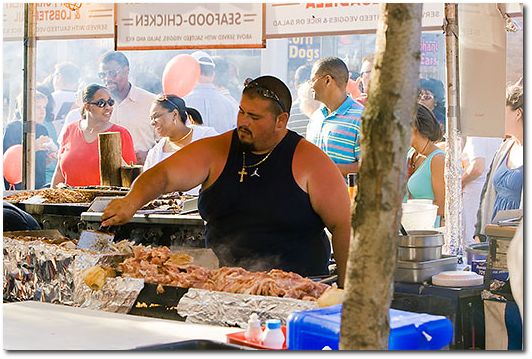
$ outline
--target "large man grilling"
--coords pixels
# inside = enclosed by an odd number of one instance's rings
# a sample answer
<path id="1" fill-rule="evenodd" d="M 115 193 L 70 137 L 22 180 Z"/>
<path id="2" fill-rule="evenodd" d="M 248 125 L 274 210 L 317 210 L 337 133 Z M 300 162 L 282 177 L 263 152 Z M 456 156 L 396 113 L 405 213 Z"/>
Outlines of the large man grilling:
<path id="1" fill-rule="evenodd" d="M 328 263 L 331 251 L 324 227 L 332 233 L 332 242 L 339 275 L 339 285 L 343 285 L 350 235 L 350 204 L 344 180 L 338 168 L 320 149 L 286 128 L 292 102 L 289 90 L 281 80 L 271 76 L 263 76 L 246 82 L 237 118 L 237 129 L 192 143 L 139 176 L 126 197 L 112 201 L 103 213 L 103 226 L 124 224 L 146 203 L 164 193 L 188 190 L 202 184 L 198 205 L 200 214 L 206 222 L 206 242 L 217 254 L 223 266 L 241 266 L 249 270 L 267 270 L 275 268 L 295 272 L 304 276 L 328 274 Z"/>

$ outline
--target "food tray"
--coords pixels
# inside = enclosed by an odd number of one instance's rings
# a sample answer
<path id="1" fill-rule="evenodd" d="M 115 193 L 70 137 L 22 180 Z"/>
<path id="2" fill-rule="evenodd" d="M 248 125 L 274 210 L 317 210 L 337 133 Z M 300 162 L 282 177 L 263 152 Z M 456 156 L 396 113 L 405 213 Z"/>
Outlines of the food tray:
<path id="1" fill-rule="evenodd" d="M 245 338 L 245 331 L 238 332 L 234 333 L 226 334 L 227 340 L 228 343 L 260 349 L 267 350 L 287 350 L 286 337 L 286 327 L 284 324 L 281 328 L 285 338 L 282 349 L 274 349 L 266 347 L 259 343 L 250 341 Z M 264 332 L 264 325 L 262 328 Z"/>

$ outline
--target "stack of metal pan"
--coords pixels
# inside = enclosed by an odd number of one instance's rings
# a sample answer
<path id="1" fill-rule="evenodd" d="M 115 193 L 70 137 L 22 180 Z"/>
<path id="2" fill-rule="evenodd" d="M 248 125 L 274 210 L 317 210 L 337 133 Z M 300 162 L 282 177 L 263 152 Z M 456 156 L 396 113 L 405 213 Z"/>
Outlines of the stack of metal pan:
<path id="1" fill-rule="evenodd" d="M 402 235 L 398 237 L 398 257 L 394 280 L 402 282 L 422 283 L 428 280 L 434 275 L 443 271 L 456 270 L 457 262 L 457 257 L 453 256 L 442 256 L 442 247 L 444 243 L 443 233 L 431 230 L 410 230 L 407 235 Z"/>

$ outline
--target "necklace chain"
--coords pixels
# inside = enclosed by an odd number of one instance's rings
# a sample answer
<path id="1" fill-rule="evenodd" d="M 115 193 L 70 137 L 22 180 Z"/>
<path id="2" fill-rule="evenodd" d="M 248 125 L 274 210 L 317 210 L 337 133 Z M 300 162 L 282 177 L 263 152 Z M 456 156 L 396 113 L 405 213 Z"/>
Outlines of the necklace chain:
<path id="1" fill-rule="evenodd" d="M 248 174 L 248 173 L 245 168 L 253 168 L 258 166 L 265 162 L 269 157 L 272 153 L 276 146 L 273 149 L 267 153 L 265 157 L 256 163 L 251 165 L 246 165 L 245 162 L 245 151 L 242 152 L 242 169 L 237 174 L 241 177 L 240 178 L 239 182 L 243 183 L 244 177 L 244 176 Z M 254 175 L 257 174 L 256 170 L 254 174 Z"/>
<path id="2" fill-rule="evenodd" d="M 188 137 L 192 134 L 193 130 L 191 127 L 190 129 L 187 133 L 187 134 L 180 138 L 179 140 L 175 141 L 170 140 L 170 142 L 175 143 L 175 144 L 180 142 L 184 140 L 184 139 Z"/>

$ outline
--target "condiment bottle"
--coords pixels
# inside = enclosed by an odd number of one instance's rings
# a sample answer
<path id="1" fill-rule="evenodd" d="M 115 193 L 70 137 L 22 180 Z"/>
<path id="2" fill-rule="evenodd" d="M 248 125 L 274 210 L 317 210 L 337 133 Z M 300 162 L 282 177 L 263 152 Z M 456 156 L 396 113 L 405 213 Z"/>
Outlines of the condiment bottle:
<path id="1" fill-rule="evenodd" d="M 270 319 L 266 321 L 266 327 L 262 335 L 262 344 L 266 347 L 272 349 L 282 349 L 285 341 L 285 337 L 282 331 L 281 326 L 281 321 L 278 319 Z"/>
<path id="2" fill-rule="evenodd" d="M 355 198 L 357 190 L 356 182 L 357 176 L 357 174 L 355 173 L 348 173 L 347 176 L 348 191 L 351 202 Z"/>
<path id="3" fill-rule="evenodd" d="M 249 341 L 256 342 L 260 342 L 262 333 L 261 322 L 256 313 L 252 313 L 248 321 L 247 326 L 245 333 L 245 338 Z"/>

